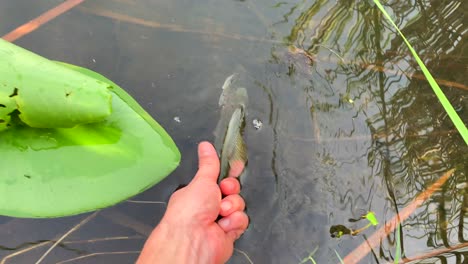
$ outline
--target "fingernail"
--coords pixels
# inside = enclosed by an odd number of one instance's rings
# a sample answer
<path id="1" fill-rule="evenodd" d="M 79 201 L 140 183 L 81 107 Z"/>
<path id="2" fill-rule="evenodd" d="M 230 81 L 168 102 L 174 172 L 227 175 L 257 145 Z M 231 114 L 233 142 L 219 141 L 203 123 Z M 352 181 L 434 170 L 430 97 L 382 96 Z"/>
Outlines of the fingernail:
<path id="1" fill-rule="evenodd" d="M 210 143 L 208 142 L 201 142 L 199 146 L 200 150 L 200 156 L 204 157 L 213 155 L 213 153 L 216 153 L 214 149 Z"/>
<path id="2" fill-rule="evenodd" d="M 218 224 L 224 229 L 228 229 L 230 224 L 230 219 L 224 218 L 220 220 L 219 219 Z"/>
<path id="3" fill-rule="evenodd" d="M 225 212 L 229 211 L 232 207 L 232 206 L 231 202 L 227 201 L 223 201 L 220 206 L 222 211 Z"/>

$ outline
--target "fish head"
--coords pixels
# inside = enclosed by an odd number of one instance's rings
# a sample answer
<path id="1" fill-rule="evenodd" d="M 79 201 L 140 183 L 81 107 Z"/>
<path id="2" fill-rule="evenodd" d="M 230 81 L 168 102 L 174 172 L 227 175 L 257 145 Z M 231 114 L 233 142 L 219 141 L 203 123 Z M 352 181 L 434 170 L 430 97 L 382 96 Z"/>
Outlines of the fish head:
<path id="1" fill-rule="evenodd" d="M 234 93 L 232 100 L 232 105 L 237 106 L 242 106 L 244 110 L 245 109 L 248 103 L 248 96 L 247 91 L 245 88 L 241 87 L 239 89 L 238 87 Z"/>
<path id="2" fill-rule="evenodd" d="M 228 100 L 230 92 L 231 94 L 232 92 L 232 85 L 236 79 L 237 75 L 238 74 L 234 73 L 226 78 L 222 87 L 222 92 L 219 99 L 219 106 L 222 106 L 226 104 Z"/>

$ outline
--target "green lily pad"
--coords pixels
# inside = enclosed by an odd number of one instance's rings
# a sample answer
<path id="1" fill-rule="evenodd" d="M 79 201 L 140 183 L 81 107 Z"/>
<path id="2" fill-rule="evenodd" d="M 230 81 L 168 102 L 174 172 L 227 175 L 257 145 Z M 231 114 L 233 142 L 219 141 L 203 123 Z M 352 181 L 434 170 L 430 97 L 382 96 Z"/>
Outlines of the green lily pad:
<path id="1" fill-rule="evenodd" d="M 16 104 L 14 100 L 4 91 L 0 90 L 0 131 L 5 130 L 8 126 L 10 124 L 11 118 L 10 113 L 12 113 L 16 108 Z"/>
<path id="2" fill-rule="evenodd" d="M 79 72 L 72 70 L 8 42 L 0 39 L 0 105 L 13 104 L 19 118 L 22 122 L 31 127 L 42 128 L 69 128 L 79 124 L 89 123 L 101 121 L 111 114 L 111 95 L 108 83 L 102 81 L 95 78 L 91 78 Z M 12 109 L 4 109 L 0 114 L 0 119 L 4 120 L 4 123 L 9 124 L 9 115 Z"/>
<path id="3" fill-rule="evenodd" d="M 57 217 L 77 214 L 113 205 L 146 190 L 163 179 L 177 167 L 180 161 L 180 154 L 172 139 L 156 121 L 130 96 L 122 89 L 106 78 L 90 70 L 68 64 L 53 62 L 58 66 L 57 70 L 63 69 L 85 75 L 100 85 L 105 85 L 110 93 L 112 113 L 100 121 L 91 123 L 81 123 L 71 128 L 58 127 L 52 128 L 36 128 L 23 124 L 13 125 L 0 132 L 0 214 L 17 217 Z M 54 76 L 43 77 L 37 74 L 37 81 Z M 97 102 L 93 107 L 99 108 Z M 0 93 L 0 97 L 6 97 Z"/>

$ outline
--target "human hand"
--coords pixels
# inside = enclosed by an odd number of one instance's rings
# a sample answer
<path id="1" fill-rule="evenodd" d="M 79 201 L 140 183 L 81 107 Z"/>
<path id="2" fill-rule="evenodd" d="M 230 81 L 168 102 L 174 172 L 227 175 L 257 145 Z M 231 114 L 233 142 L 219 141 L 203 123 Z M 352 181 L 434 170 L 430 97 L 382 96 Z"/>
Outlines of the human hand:
<path id="1" fill-rule="evenodd" d="M 219 173 L 219 159 L 213 146 L 207 142 L 203 142 L 198 145 L 199 168 L 197 173 L 189 185 L 175 192 L 170 198 L 166 212 L 158 226 L 154 230 L 148 239 L 137 262 L 138 264 L 155 263 L 193 263 L 212 264 L 225 263 L 233 253 L 233 244 L 247 228 L 248 218 L 244 211 L 245 205 L 243 198 L 239 195 L 240 189 L 240 184 L 234 177 L 225 178 L 218 186 L 217 181 Z M 241 168 L 237 167 L 235 172 L 231 171 L 230 176 L 238 177 L 243 168 L 243 164 Z M 216 220 L 220 214 L 222 218 L 217 223 Z M 226 195 L 223 199 L 221 194 Z"/>

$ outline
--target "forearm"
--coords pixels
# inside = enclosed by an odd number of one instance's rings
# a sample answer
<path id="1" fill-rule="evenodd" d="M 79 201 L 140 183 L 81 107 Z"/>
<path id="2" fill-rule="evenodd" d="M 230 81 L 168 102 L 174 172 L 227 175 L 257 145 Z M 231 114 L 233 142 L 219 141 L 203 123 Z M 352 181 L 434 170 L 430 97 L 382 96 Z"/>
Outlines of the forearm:
<path id="1" fill-rule="evenodd" d="M 203 250 L 203 241 L 202 232 L 197 232 L 193 230 L 185 230 L 189 228 L 181 226 L 172 226 L 168 224 L 163 219 L 157 227 L 153 231 L 147 241 L 137 262 L 137 264 L 164 264 L 169 263 L 206 264 L 213 263 L 213 258 Z"/>

